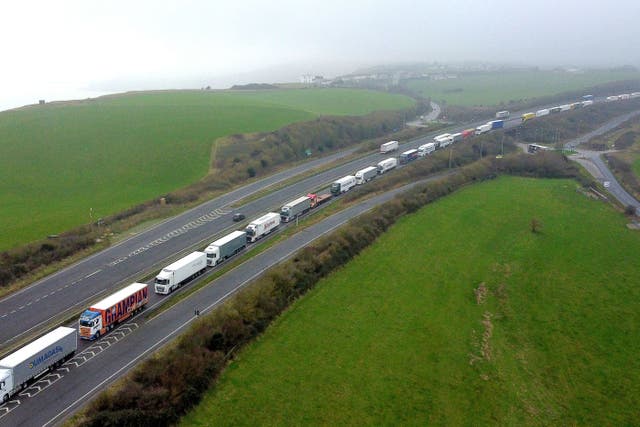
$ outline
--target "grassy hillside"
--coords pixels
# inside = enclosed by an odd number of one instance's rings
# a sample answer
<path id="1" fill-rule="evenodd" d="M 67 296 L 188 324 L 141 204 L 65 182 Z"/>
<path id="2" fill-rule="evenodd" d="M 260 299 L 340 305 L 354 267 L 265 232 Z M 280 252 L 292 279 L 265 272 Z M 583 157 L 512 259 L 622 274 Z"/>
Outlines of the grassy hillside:
<path id="1" fill-rule="evenodd" d="M 607 82 L 640 78 L 640 72 L 618 71 L 590 71 L 580 74 L 550 71 L 525 71 L 519 72 L 490 73 L 475 75 L 463 75 L 459 78 L 433 81 L 421 80 L 412 80 L 407 84 L 411 89 L 431 98 L 436 102 L 444 100 L 449 104 L 469 106 L 476 105 L 494 105 L 512 100 L 532 98 L 585 88 Z"/>
<path id="2" fill-rule="evenodd" d="M 640 235 L 625 228 L 625 219 L 607 206 L 576 193 L 573 181 L 502 178 L 464 189 L 405 218 L 347 266 L 323 282 L 285 313 L 258 341 L 248 347 L 224 373 L 219 384 L 181 425 L 350 425 L 354 424 L 471 425 L 622 425 L 635 423 L 640 396 L 640 299 L 638 259 L 640 252 Z M 541 234 L 531 233 L 530 222 L 535 216 L 543 225 Z"/>
<path id="3" fill-rule="evenodd" d="M 377 110 L 400 109 L 414 104 L 410 98 L 370 91 L 330 89 L 306 89 L 300 90 L 246 91 L 212 91 L 154 92 L 119 95 L 84 101 L 36 106 L 0 113 L 0 228 L 3 232 L 0 241 L 0 250 L 83 224 L 107 215 L 196 181 L 207 173 L 212 143 L 219 137 L 237 133 L 273 130 L 296 121 L 308 120 L 320 115 L 358 115 Z"/>

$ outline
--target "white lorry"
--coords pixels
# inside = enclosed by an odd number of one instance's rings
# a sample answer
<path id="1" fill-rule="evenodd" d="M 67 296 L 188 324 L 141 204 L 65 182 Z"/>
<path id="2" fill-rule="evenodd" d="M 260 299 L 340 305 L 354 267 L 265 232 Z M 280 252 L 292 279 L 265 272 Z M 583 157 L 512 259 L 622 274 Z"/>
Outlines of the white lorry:
<path id="1" fill-rule="evenodd" d="M 418 147 L 418 154 L 421 158 L 435 151 L 436 148 L 434 143 L 428 143 L 422 145 Z"/>
<path id="2" fill-rule="evenodd" d="M 281 224 L 281 217 L 279 213 L 270 212 L 251 222 L 245 229 L 247 242 L 252 243 L 276 229 Z"/>
<path id="3" fill-rule="evenodd" d="M 437 136 L 433 138 L 434 143 L 436 144 L 436 148 L 443 148 L 449 145 L 452 141 L 452 135 L 448 133 L 446 133 Z"/>
<path id="4" fill-rule="evenodd" d="M 165 295 L 170 293 L 181 286 L 188 281 L 204 272 L 207 266 L 206 253 L 196 251 L 184 257 L 164 268 L 160 272 L 156 277 L 154 287 L 156 293 Z"/>
<path id="5" fill-rule="evenodd" d="M 398 162 L 396 158 L 392 157 L 384 160 L 383 160 L 377 164 L 377 168 L 378 174 L 382 174 L 388 171 L 393 169 L 397 166 Z"/>
<path id="6" fill-rule="evenodd" d="M 311 209 L 312 200 L 307 196 L 303 196 L 299 198 L 285 204 L 281 209 L 280 215 L 283 222 L 288 222 L 292 220 L 305 213 Z"/>
<path id="7" fill-rule="evenodd" d="M 334 196 L 336 196 L 347 191 L 356 185 L 356 180 L 355 176 L 351 175 L 346 176 L 341 178 L 335 181 L 331 184 L 330 191 Z"/>
<path id="8" fill-rule="evenodd" d="M 492 128 L 492 124 L 490 123 L 489 123 L 476 127 L 475 133 L 476 135 L 480 135 L 489 132 Z"/>
<path id="9" fill-rule="evenodd" d="M 498 119 L 508 119 L 510 116 L 510 112 L 505 110 L 506 111 L 500 111 L 495 114 L 495 118 Z"/>
<path id="10" fill-rule="evenodd" d="M 385 143 L 381 144 L 380 149 L 380 153 L 383 154 L 393 151 L 398 149 L 399 144 L 398 141 L 390 141 Z"/>
<path id="11" fill-rule="evenodd" d="M 242 231 L 233 231 L 233 232 L 213 242 L 206 247 L 205 252 L 208 266 L 215 266 L 219 263 L 234 255 L 246 247 L 247 241 L 246 236 L 246 232 Z"/>
<path id="12" fill-rule="evenodd" d="M 361 170 L 360 170 L 355 173 L 356 185 L 360 185 L 365 183 L 377 176 L 378 172 L 378 167 L 370 166 L 366 168 Z"/>
<path id="13" fill-rule="evenodd" d="M 542 110 L 537 110 L 535 114 L 536 117 L 540 117 L 545 116 L 550 114 L 550 110 L 548 109 L 540 109 Z"/>
<path id="14" fill-rule="evenodd" d="M 4 358 L 0 362 L 0 403 L 5 403 L 15 394 L 26 387 L 30 381 L 51 369 L 59 366 L 73 355 L 77 348 L 77 333 L 74 328 L 58 327 L 58 328 L 41 337 Z"/>

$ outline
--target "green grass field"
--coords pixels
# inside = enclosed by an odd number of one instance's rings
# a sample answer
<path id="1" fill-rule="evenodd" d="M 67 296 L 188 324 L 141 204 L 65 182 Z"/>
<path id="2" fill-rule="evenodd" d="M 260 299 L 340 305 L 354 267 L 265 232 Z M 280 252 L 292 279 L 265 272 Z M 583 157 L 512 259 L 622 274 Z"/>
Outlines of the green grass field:
<path id="1" fill-rule="evenodd" d="M 274 130 L 292 122 L 308 120 L 320 115 L 361 115 L 372 111 L 399 109 L 411 106 L 414 101 L 407 97 L 362 90 L 318 89 L 249 91 L 215 91 L 149 92 L 104 97 L 93 100 L 35 106 L 0 113 L 0 250 L 66 230 L 91 221 L 90 209 L 95 220 L 196 181 L 208 172 L 212 143 L 219 137 L 239 133 Z"/>
<path id="2" fill-rule="evenodd" d="M 239 354 L 196 410 L 182 420 L 182 426 L 233 425 L 629 425 L 637 423 L 640 400 L 640 270 L 637 261 L 640 254 L 640 234 L 625 227 L 625 218 L 602 203 L 588 199 L 576 191 L 576 183 L 568 180 L 541 180 L 506 177 L 471 186 L 404 218 L 357 258 L 325 280 L 277 320 L 261 337 Z M 536 217 L 543 225 L 540 235 L 530 232 L 531 218 Z M 487 288 L 483 303 L 479 304 L 474 291 L 483 282 Z"/>
<path id="3" fill-rule="evenodd" d="M 640 79 L 640 72 L 614 71 L 588 71 L 582 74 L 548 71 L 524 71 L 520 72 L 491 73 L 476 75 L 462 76 L 457 79 L 440 80 L 436 81 L 412 80 L 408 83 L 409 88 L 431 98 L 436 102 L 444 100 L 451 105 L 495 105 L 512 100 L 538 97 L 591 87 L 595 85 L 613 81 L 636 79 Z"/>

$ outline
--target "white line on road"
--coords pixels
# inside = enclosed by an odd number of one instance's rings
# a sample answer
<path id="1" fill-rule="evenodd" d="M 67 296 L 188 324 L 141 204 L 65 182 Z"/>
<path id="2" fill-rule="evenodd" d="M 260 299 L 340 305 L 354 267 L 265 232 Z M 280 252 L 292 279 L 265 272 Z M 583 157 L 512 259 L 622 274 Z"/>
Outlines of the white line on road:
<path id="1" fill-rule="evenodd" d="M 89 274 L 84 277 L 87 278 L 88 278 L 102 271 L 102 269 L 99 269 L 95 271 L 94 272 Z"/>

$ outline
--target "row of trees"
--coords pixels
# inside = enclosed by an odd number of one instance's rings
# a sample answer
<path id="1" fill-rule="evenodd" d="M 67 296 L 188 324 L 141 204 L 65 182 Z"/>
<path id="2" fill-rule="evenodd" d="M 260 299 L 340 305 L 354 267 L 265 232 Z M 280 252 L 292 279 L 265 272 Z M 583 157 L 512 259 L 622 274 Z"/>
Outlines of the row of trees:
<path id="1" fill-rule="evenodd" d="M 401 217 L 467 184 L 493 178 L 502 173 L 510 173 L 532 176 L 566 177 L 575 175 L 576 170 L 567 159 L 556 153 L 541 153 L 536 155 L 512 154 L 500 159 L 488 157 L 470 164 L 443 178 L 418 186 L 352 221 L 337 231 L 318 240 L 281 264 L 273 268 L 211 314 L 198 319 L 195 324 L 172 345 L 137 367 L 116 386 L 103 393 L 89 405 L 74 424 L 81 426 L 119 426 L 123 425 L 150 426 L 172 425 L 200 400 L 205 391 L 213 384 L 232 356 L 244 345 L 256 337 L 297 298 L 303 295 L 320 280 L 336 268 L 346 263 L 383 233 Z M 416 162 L 411 168 L 409 182 L 415 181 L 423 176 L 420 166 L 429 167 L 427 162 Z"/>

